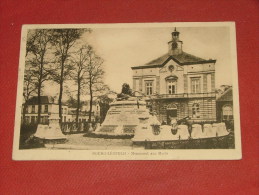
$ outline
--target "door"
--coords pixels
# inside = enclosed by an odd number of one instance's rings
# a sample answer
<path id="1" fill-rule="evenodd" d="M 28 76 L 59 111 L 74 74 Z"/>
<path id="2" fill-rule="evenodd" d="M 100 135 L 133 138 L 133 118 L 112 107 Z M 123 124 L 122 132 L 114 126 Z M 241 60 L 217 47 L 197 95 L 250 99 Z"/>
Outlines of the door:
<path id="1" fill-rule="evenodd" d="M 167 124 L 171 124 L 171 119 L 174 118 L 176 119 L 177 117 L 177 109 L 170 109 L 168 110 L 167 111 Z"/>

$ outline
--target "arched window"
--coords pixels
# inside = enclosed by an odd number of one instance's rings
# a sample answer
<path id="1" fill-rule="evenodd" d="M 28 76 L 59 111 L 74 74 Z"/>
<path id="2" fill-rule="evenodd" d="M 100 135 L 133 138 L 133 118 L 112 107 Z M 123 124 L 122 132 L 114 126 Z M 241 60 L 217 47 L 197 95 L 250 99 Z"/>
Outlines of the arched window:
<path id="1" fill-rule="evenodd" d="M 195 118 L 200 118 L 200 111 L 199 104 L 195 103 L 194 105 L 193 103 L 192 110 L 192 117 Z"/>
<path id="2" fill-rule="evenodd" d="M 168 111 L 169 110 L 177 110 L 177 105 L 175 104 L 171 104 L 166 107 Z"/>
<path id="3" fill-rule="evenodd" d="M 223 120 L 232 120 L 233 118 L 233 110 L 231 106 L 230 105 L 226 105 L 224 106 L 223 106 L 222 110 Z"/>

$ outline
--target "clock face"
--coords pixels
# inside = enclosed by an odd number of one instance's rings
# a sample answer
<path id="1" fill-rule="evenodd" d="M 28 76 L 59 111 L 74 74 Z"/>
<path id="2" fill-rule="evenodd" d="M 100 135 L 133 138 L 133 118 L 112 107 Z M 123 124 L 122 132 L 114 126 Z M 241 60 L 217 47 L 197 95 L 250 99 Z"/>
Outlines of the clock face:
<path id="1" fill-rule="evenodd" d="M 173 42 L 172 45 L 172 49 L 176 49 L 178 45 L 176 42 Z"/>
<path id="2" fill-rule="evenodd" d="M 169 71 L 172 72 L 174 71 L 175 67 L 173 65 L 169 65 L 171 66 L 168 66 Z"/>

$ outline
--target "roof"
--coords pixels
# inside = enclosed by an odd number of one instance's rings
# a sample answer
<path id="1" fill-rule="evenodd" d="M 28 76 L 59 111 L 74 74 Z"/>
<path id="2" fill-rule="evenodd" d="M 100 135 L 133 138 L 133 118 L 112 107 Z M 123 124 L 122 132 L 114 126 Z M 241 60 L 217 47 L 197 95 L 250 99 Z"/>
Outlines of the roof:
<path id="1" fill-rule="evenodd" d="M 217 101 L 233 101 L 232 87 L 229 88 L 222 94 L 217 98 Z"/>
<path id="2" fill-rule="evenodd" d="M 158 67 L 163 67 L 168 61 L 172 59 L 173 60 L 180 65 L 186 65 L 199 64 L 210 63 L 214 63 L 217 61 L 215 60 L 206 60 L 195 56 L 187 53 L 185 52 L 180 53 L 182 54 L 174 55 L 166 54 L 149 62 L 144 65 L 140 66 L 130 67 L 133 69 L 151 68 Z"/>
<path id="3" fill-rule="evenodd" d="M 49 96 L 42 96 L 40 97 L 41 101 L 41 104 L 53 104 L 54 102 L 54 98 Z M 34 96 L 28 100 L 27 103 L 29 105 L 37 105 L 38 103 L 38 96 Z"/>
<path id="4" fill-rule="evenodd" d="M 156 65 L 160 65 L 164 63 L 170 56 L 169 54 L 164 54 L 166 55 L 160 56 L 160 57 L 153 60 L 145 64 L 144 66 L 149 66 L 152 65 L 150 66 Z"/>

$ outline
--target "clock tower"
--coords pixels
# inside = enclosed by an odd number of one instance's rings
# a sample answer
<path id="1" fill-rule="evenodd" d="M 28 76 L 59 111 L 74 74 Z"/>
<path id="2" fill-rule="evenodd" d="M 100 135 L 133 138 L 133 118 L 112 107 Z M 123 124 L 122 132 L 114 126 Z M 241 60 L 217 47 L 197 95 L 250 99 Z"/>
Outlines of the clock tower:
<path id="1" fill-rule="evenodd" d="M 180 32 L 177 31 L 175 27 L 175 30 L 171 33 L 172 35 L 172 40 L 168 42 L 169 51 L 169 55 L 178 55 L 182 53 L 182 43 L 183 45 L 182 41 L 179 40 L 179 36 Z"/>

